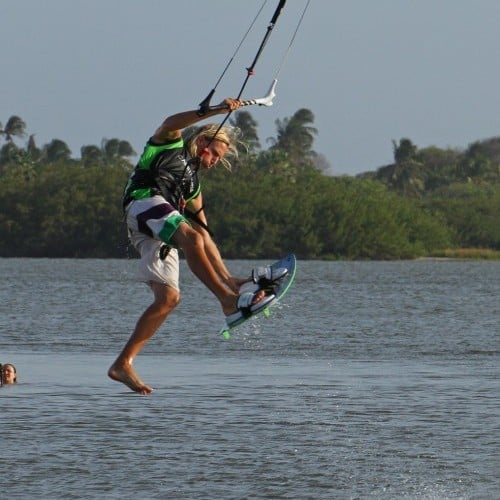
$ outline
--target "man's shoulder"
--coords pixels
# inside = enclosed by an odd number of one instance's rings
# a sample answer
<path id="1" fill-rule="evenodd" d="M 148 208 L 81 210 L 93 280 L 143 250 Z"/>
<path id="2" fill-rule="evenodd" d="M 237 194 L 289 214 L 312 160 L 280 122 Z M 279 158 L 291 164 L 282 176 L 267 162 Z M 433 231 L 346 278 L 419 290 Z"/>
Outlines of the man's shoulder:
<path id="1" fill-rule="evenodd" d="M 184 149 L 184 143 L 182 138 L 164 143 L 157 143 L 151 137 L 147 142 L 143 152 L 139 160 L 139 168 L 144 169 L 149 169 L 154 164 L 158 164 L 158 162 L 163 162 L 171 160 L 177 156 L 182 157 Z"/>

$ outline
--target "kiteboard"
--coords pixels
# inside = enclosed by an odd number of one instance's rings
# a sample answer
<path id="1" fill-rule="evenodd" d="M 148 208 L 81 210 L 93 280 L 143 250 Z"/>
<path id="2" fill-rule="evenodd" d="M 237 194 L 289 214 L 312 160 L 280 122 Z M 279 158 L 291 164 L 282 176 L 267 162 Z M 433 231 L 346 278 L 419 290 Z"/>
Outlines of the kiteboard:
<path id="1" fill-rule="evenodd" d="M 243 315 L 235 321 L 225 325 L 220 332 L 226 340 L 230 339 L 233 330 L 249 320 L 262 313 L 266 316 L 270 315 L 269 309 L 277 304 L 289 290 L 294 280 L 296 271 L 296 257 L 292 253 L 268 266 L 272 276 L 284 274 L 273 282 L 263 277 L 255 281 L 255 289 L 264 291 L 268 297 L 275 297 L 269 300 L 267 305 L 259 309 L 254 312 Z"/>

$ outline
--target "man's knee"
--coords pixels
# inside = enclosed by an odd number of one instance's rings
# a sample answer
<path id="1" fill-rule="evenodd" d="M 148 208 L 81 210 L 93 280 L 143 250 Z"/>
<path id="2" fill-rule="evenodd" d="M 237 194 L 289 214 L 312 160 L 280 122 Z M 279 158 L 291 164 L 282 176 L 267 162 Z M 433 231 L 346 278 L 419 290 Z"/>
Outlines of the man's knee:
<path id="1" fill-rule="evenodd" d="M 180 292 L 169 287 L 169 291 L 164 299 L 163 303 L 166 308 L 170 310 L 174 309 L 179 304 L 180 300 Z"/>
<path id="2" fill-rule="evenodd" d="M 160 313 L 166 315 L 170 313 L 179 304 L 180 300 L 180 291 L 173 288 L 165 285 L 161 285 L 156 283 L 152 283 L 151 286 L 153 290 L 155 297 L 155 306 Z"/>

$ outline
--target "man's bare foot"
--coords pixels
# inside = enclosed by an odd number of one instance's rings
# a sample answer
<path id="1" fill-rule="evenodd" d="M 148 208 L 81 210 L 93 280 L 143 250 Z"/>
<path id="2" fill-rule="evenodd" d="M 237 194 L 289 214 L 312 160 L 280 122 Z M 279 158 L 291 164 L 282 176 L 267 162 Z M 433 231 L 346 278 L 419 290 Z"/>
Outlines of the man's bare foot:
<path id="1" fill-rule="evenodd" d="M 151 393 L 153 389 L 142 382 L 133 368 L 130 364 L 123 364 L 116 361 L 115 362 L 108 371 L 108 376 L 115 381 L 121 382 L 127 386 L 132 390 L 141 394 L 146 395 Z"/>

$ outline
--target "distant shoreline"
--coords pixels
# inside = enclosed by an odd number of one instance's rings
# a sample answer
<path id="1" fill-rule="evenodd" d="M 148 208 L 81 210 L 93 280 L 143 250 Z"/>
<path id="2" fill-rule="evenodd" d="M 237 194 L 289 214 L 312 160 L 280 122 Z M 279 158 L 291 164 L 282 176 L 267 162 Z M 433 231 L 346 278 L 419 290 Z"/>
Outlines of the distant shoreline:
<path id="1" fill-rule="evenodd" d="M 432 256 L 424 257 L 430 259 L 451 260 L 500 260 L 500 251 L 498 250 L 483 248 L 459 248 L 455 249 L 446 249 L 439 252 L 434 252 Z"/>
<path id="2" fill-rule="evenodd" d="M 475 248 L 459 248 L 455 249 L 445 249 L 432 254 L 413 258 L 391 259 L 351 259 L 327 255 L 322 257 L 308 258 L 299 258 L 299 260 L 308 261 L 355 262 L 366 262 L 383 260 L 389 262 L 394 262 L 407 260 L 414 261 L 500 261 L 500 250 Z M 0 259 L 72 259 L 83 260 L 90 259 L 105 260 L 109 259 L 128 260 L 138 260 L 138 255 L 131 255 L 120 257 L 113 256 L 107 257 L 69 257 L 37 256 L 0 256 Z M 269 257 L 252 257 L 244 256 L 236 258 L 225 258 L 224 260 L 231 261 L 238 260 L 261 261 L 271 261 L 277 257 L 274 255 Z M 182 254 L 180 256 L 181 260 L 185 260 Z"/>

